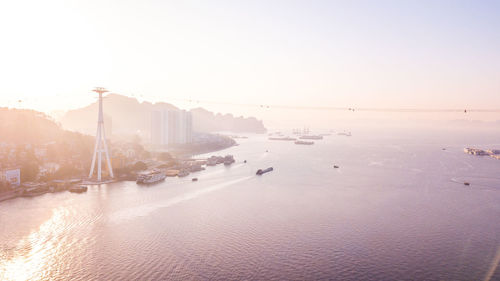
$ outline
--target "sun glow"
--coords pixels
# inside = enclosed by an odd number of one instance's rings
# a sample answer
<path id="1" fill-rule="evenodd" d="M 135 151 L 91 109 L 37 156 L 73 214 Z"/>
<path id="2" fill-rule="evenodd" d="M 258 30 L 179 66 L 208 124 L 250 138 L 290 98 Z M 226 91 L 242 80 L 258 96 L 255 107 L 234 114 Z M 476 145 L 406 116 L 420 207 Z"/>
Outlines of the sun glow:
<path id="1" fill-rule="evenodd" d="M 53 214 L 51 218 L 45 222 L 35 231 L 26 237 L 20 240 L 13 252 L 0 255 L 0 279 L 8 281 L 35 280 L 43 280 L 49 278 L 50 274 L 55 268 L 53 257 L 59 252 L 59 247 L 64 244 L 64 238 L 61 234 L 65 228 L 65 219 L 70 212 L 64 208 L 53 209 Z"/>

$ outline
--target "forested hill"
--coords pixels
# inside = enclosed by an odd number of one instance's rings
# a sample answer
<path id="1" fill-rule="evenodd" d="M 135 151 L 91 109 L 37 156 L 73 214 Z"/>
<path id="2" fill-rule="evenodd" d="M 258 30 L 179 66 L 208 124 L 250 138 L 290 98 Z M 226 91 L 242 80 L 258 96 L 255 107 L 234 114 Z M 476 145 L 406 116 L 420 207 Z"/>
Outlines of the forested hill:
<path id="1" fill-rule="evenodd" d="M 58 142 L 66 140 L 69 142 L 73 142 L 78 140 L 87 142 L 92 139 L 92 137 L 73 132 L 67 131 L 63 129 L 53 120 L 45 114 L 33 110 L 0 108 L 0 142 L 22 144 L 42 144 L 50 142 Z"/>

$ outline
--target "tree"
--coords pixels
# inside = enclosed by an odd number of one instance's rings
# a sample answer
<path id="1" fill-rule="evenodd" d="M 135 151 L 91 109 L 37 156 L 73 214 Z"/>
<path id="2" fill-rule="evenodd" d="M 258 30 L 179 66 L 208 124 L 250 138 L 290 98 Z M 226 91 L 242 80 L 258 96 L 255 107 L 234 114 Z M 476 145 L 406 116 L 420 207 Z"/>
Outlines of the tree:
<path id="1" fill-rule="evenodd" d="M 65 165 L 61 167 L 54 173 L 54 177 L 59 179 L 62 178 L 71 178 L 71 177 L 79 175 L 80 171 L 74 167 L 69 165 Z"/>
<path id="2" fill-rule="evenodd" d="M 57 161 L 58 157 L 57 146 L 54 144 L 49 144 L 47 147 L 47 158 L 48 160 L 53 162 Z"/>
<path id="3" fill-rule="evenodd" d="M 10 187 L 10 183 L 8 182 L 0 181 L 0 192 L 10 191 L 11 190 Z"/>
<path id="4" fill-rule="evenodd" d="M 30 161 L 22 163 L 21 168 L 21 181 L 25 182 L 26 181 L 33 181 L 36 179 L 39 172 L 39 167 L 37 163 L 33 161 Z"/>
<path id="5" fill-rule="evenodd" d="M 135 171 L 139 171 L 146 170 L 147 168 L 147 166 L 144 162 L 140 161 L 139 161 L 134 164 L 133 169 Z"/>
<path id="6" fill-rule="evenodd" d="M 148 151 L 144 150 L 141 154 L 141 158 L 146 159 L 150 159 L 151 157 L 151 153 Z"/>
<path id="7" fill-rule="evenodd" d="M 158 156 L 158 160 L 163 161 L 169 161 L 173 159 L 173 158 L 170 153 L 166 152 L 161 152 Z"/>
<path id="8" fill-rule="evenodd" d="M 133 137 L 132 142 L 135 144 L 139 144 L 141 143 L 141 139 L 139 135 L 137 134 L 136 133 Z"/>

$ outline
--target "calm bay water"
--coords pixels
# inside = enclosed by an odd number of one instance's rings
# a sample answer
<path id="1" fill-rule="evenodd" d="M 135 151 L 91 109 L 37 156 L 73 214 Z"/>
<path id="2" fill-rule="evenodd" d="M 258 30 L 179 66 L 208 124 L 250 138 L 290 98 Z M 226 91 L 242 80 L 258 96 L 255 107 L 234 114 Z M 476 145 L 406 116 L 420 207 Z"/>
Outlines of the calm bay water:
<path id="1" fill-rule="evenodd" d="M 312 146 L 298 146 L 290 142 L 268 141 L 266 136 L 254 136 L 239 141 L 241 145 L 216 154 L 233 154 L 238 162 L 229 167 L 217 166 L 191 175 L 199 178 L 199 182 L 191 182 L 191 176 L 183 179 L 169 178 L 163 183 L 146 187 L 127 182 L 91 187 L 86 194 L 57 193 L 33 198 L 20 198 L 0 203 L 0 280 L 9 280 L 276 280 L 500 280 L 500 269 L 496 267 L 500 257 L 500 160 L 465 155 L 462 150 L 464 146 L 500 148 L 500 135 L 492 133 L 463 134 L 458 132 L 387 131 L 353 131 L 353 137 L 330 136 Z M 276 171 L 257 177 L 255 170 L 272 166 Z M 464 181 L 472 182 L 470 187 L 463 186 Z"/>

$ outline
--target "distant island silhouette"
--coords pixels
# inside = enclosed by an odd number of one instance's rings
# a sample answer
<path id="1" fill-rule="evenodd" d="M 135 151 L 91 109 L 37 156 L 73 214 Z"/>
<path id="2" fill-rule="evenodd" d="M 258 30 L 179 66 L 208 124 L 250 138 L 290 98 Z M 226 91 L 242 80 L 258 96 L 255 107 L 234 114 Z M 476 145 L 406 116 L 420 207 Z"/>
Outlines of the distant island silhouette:
<path id="1" fill-rule="evenodd" d="M 108 94 L 103 101 L 105 119 L 105 123 L 110 124 L 114 133 L 128 134 L 138 132 L 149 133 L 151 121 L 151 112 L 159 110 L 177 110 L 180 109 L 171 104 L 162 102 L 154 103 L 146 101 L 140 103 L 137 99 L 117 94 Z M 193 118 L 193 130 L 196 132 L 206 133 L 224 131 L 239 133 L 265 133 L 266 129 L 262 121 L 252 117 L 236 117 L 231 114 L 215 114 L 202 108 L 196 108 L 191 110 Z M 65 129 L 91 134 L 95 133 L 96 114 L 98 107 L 98 103 L 96 102 L 79 109 L 69 111 L 61 117 L 60 122 Z"/>

